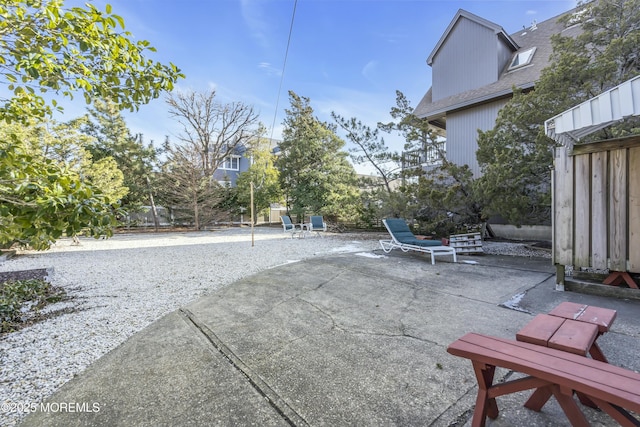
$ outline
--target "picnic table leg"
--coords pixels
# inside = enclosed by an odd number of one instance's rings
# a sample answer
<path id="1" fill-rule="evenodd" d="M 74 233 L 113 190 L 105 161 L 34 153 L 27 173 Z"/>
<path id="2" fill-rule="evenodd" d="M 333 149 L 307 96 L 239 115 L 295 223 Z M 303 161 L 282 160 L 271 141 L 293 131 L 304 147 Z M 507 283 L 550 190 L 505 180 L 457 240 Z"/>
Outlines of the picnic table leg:
<path id="1" fill-rule="evenodd" d="M 635 427 L 640 426 L 640 421 L 626 411 L 622 408 L 616 405 L 594 398 L 593 400 L 596 402 L 599 408 L 607 413 L 623 427 Z"/>
<path id="2" fill-rule="evenodd" d="M 548 385 L 537 389 L 535 391 L 526 402 L 524 405 L 527 408 L 539 412 L 549 399 L 553 393 L 552 390 L 552 386 Z"/>
<path id="3" fill-rule="evenodd" d="M 545 386 L 537 389 L 529 398 L 524 405 L 527 408 L 539 412 L 549 399 L 553 393 L 551 386 Z M 581 403 L 586 406 L 593 408 L 597 408 L 597 406 L 590 398 L 585 395 L 581 393 L 576 393 Z"/>
<path id="4" fill-rule="evenodd" d="M 573 390 L 562 387 L 553 384 L 552 389 L 553 394 L 573 427 L 591 427 L 585 416 L 581 411 L 573 398 Z"/>
<path id="5" fill-rule="evenodd" d="M 582 404 L 589 407 L 596 409 L 599 407 L 587 396 L 582 393 L 576 392 L 576 394 Z"/>
<path id="6" fill-rule="evenodd" d="M 606 357 L 598 346 L 597 342 L 594 342 L 590 348 L 589 353 L 594 360 L 603 361 L 601 362 L 609 363 Z M 592 408 L 599 408 L 590 398 L 585 395 L 581 393 L 576 393 L 580 401 L 583 405 L 588 406 Z"/>
<path id="7" fill-rule="evenodd" d="M 603 284 L 608 285 L 617 286 L 623 283 L 623 282 L 627 284 L 630 288 L 639 289 L 638 285 L 635 282 L 628 272 L 613 271 L 603 282 Z"/>
<path id="8" fill-rule="evenodd" d="M 472 427 L 484 427 L 486 418 L 488 416 L 493 419 L 497 418 L 499 412 L 495 398 L 489 398 L 488 393 L 489 389 L 493 383 L 493 381 L 495 370 L 495 366 L 473 361 L 473 367 L 478 383 L 478 392 L 474 414 L 472 422 Z"/>
<path id="9" fill-rule="evenodd" d="M 595 341 L 589 350 L 590 354 L 594 360 L 602 361 L 603 362 L 608 363 L 608 360 L 599 347 Z"/>

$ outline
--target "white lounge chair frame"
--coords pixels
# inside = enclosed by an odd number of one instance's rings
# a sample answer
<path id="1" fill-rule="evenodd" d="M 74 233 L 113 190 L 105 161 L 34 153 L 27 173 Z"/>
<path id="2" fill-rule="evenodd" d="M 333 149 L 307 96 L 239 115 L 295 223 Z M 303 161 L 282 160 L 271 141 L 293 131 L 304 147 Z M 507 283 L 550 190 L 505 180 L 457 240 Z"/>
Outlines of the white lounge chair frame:
<path id="1" fill-rule="evenodd" d="M 454 247 L 446 246 L 421 246 L 403 243 L 399 242 L 389 229 L 386 220 L 383 220 L 383 223 L 387 229 L 391 237 L 391 240 L 379 240 L 382 249 L 386 254 L 397 248 L 404 252 L 415 251 L 430 254 L 432 265 L 435 265 L 435 257 L 440 256 L 451 255 L 455 264 L 457 261 L 457 254 Z"/>
<path id="2" fill-rule="evenodd" d="M 309 232 L 316 232 L 317 236 L 318 236 L 322 237 L 320 232 L 326 232 L 327 228 L 327 224 L 323 221 L 323 216 L 311 216 L 310 221 L 308 226 Z"/>
<path id="3" fill-rule="evenodd" d="M 291 233 L 291 239 L 297 233 L 301 233 L 301 236 L 303 233 L 303 229 L 301 225 L 299 224 L 295 224 L 293 223 L 288 215 L 282 215 L 281 218 L 284 233 Z"/>

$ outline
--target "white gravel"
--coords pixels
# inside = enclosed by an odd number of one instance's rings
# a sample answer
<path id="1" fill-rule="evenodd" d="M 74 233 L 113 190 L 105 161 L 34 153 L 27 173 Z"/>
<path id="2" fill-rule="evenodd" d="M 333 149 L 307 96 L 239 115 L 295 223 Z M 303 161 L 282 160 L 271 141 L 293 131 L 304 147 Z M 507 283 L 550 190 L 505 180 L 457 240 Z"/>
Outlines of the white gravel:
<path id="1" fill-rule="evenodd" d="M 253 247 L 250 228 L 233 228 L 210 232 L 122 234 L 107 240 L 81 239 L 81 245 L 74 246 L 70 240 L 62 239 L 50 250 L 43 252 L 23 252 L 0 264 L 0 272 L 44 268 L 52 269 L 50 280 L 73 297 L 74 312 L 54 317 L 0 338 L 0 426 L 15 426 L 26 413 L 10 409 L 40 402 L 100 357 L 160 317 L 198 298 L 244 277 L 278 265 L 333 253 L 359 252 L 371 256 L 374 249 L 379 249 L 378 235 L 356 241 L 357 235 L 327 235 L 323 238 L 292 239 L 275 228 L 256 228 Z M 486 242 L 484 248 L 487 253 L 529 256 L 549 256 L 545 251 L 531 251 L 522 244 Z"/>
<path id="2" fill-rule="evenodd" d="M 202 296 L 244 277 L 275 266 L 311 257 L 344 252 L 370 252 L 378 246 L 377 240 L 357 241 L 345 240 L 345 236 L 308 237 L 304 239 L 292 239 L 277 229 L 255 228 L 255 245 L 251 247 L 251 232 L 249 228 L 235 228 L 210 232 L 202 232 L 117 235 L 109 240 L 81 239 L 80 246 L 73 246 L 71 240 L 63 239 L 47 252 L 24 252 L 0 264 L 0 272 L 51 267 L 50 282 L 65 289 L 78 310 L 72 313 L 60 315 L 0 338 L 0 426 L 13 426 L 26 414 L 10 411 L 25 404 L 39 403 L 97 359 L 160 317 Z"/>

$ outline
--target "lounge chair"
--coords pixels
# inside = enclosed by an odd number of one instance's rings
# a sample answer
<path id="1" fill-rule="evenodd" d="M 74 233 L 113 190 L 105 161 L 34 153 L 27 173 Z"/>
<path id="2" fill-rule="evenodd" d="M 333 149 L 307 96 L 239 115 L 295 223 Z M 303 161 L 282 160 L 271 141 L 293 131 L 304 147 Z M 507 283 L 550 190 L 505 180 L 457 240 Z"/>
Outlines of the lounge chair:
<path id="1" fill-rule="evenodd" d="M 326 232 L 327 228 L 327 226 L 325 222 L 324 221 L 322 216 L 311 216 L 310 218 L 309 229 L 310 232 L 316 232 L 318 236 L 321 236 L 320 231 Z"/>
<path id="2" fill-rule="evenodd" d="M 435 256 L 452 255 L 454 263 L 458 261 L 455 248 L 448 246 L 443 246 L 440 240 L 421 240 L 416 237 L 403 219 L 388 218 L 382 221 L 391 236 L 391 240 L 379 240 L 380 244 L 384 252 L 387 253 L 396 248 L 400 248 L 403 252 L 414 251 L 431 254 L 431 263 L 435 265 Z"/>
<path id="3" fill-rule="evenodd" d="M 293 224 L 289 216 L 285 215 L 284 215 L 280 217 L 282 222 L 284 232 L 288 232 L 291 233 L 291 237 L 293 238 L 294 234 L 298 233 L 298 232 L 302 233 L 302 229 L 301 225 Z"/>

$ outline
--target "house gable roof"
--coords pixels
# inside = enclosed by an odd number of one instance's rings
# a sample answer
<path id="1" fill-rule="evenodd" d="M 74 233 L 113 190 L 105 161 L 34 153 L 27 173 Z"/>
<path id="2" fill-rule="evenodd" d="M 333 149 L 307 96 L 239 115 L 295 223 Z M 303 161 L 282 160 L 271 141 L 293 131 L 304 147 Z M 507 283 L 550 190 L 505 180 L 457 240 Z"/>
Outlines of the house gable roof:
<path id="1" fill-rule="evenodd" d="M 496 35 L 505 41 L 514 51 L 518 49 L 518 47 L 514 40 L 509 36 L 501 26 L 462 9 L 459 9 L 426 61 L 428 65 L 432 65 L 434 58 L 442 46 L 457 23 L 461 18 L 465 18 L 477 23 L 478 24 L 488 28 L 493 31 Z"/>
<path id="2" fill-rule="evenodd" d="M 508 36 L 518 48 L 515 53 L 523 52 L 533 47 L 537 48 L 530 64 L 510 71 L 507 63 L 496 82 L 474 89 L 456 94 L 433 102 L 430 88 L 413 112 L 416 116 L 430 120 L 441 118 L 449 112 L 511 96 L 513 87 L 524 89 L 533 88 L 543 69 L 548 66 L 553 49 L 551 42 L 552 35 L 561 33 L 574 36 L 581 32 L 578 26 L 565 29 L 564 25 L 558 21 L 561 16 L 576 11 L 572 10 L 530 27 L 516 32 Z M 446 31 L 441 41 L 433 52 L 431 58 L 437 51 L 445 37 Z M 453 24 L 459 18 L 454 18 Z M 466 13 L 462 10 L 458 12 Z"/>

